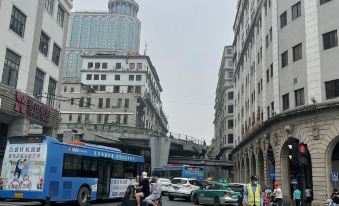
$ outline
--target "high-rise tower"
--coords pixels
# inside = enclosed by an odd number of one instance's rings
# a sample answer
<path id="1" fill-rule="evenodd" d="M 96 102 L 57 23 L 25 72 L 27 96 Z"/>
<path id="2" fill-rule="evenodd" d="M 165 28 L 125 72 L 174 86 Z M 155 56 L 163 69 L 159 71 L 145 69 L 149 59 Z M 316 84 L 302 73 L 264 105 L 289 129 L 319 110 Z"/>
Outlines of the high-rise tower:
<path id="1" fill-rule="evenodd" d="M 109 12 L 99 12 L 95 11 L 75 12 L 71 13 L 69 24 L 70 29 L 68 35 L 67 48 L 65 62 L 65 68 L 64 77 L 80 77 L 80 72 L 83 61 L 81 56 L 93 54 L 100 52 L 109 52 L 119 54 L 126 54 L 129 52 L 139 52 L 141 23 L 137 17 L 139 6 L 134 0 L 110 0 L 108 3 Z"/>

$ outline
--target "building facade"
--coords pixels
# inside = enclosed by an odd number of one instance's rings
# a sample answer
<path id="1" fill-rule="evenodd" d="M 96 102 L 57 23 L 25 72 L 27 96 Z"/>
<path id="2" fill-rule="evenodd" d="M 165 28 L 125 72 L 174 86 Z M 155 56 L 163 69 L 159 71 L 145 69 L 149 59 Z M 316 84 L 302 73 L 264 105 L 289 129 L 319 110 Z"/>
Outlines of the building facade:
<path id="1" fill-rule="evenodd" d="M 218 153 L 215 158 L 221 158 L 227 160 L 229 159 L 229 154 L 234 147 L 234 143 L 233 130 L 234 126 L 233 121 L 234 105 L 233 78 L 234 71 L 233 66 L 233 50 L 232 46 L 227 46 L 224 48 L 221 65 L 219 70 L 217 87 L 216 91 L 215 106 L 215 117 L 214 121 L 215 135 L 215 142 L 217 149 Z"/>
<path id="2" fill-rule="evenodd" d="M 311 205 L 322 205 L 324 200 L 330 195 L 334 187 L 331 174 L 339 169 L 339 134 L 338 130 L 339 124 L 337 116 L 339 72 L 337 70 L 339 61 L 337 57 L 339 53 L 337 32 L 339 23 L 337 12 L 339 8 L 339 2 L 334 0 L 286 0 L 282 1 L 274 0 L 239 0 L 237 14 L 234 26 L 234 58 L 235 72 L 234 76 L 235 88 L 235 136 L 238 142 L 233 152 L 236 181 L 248 183 L 250 175 L 257 175 L 262 185 L 271 185 L 275 179 L 282 185 L 284 200 L 287 204 L 292 200 L 292 189 L 296 186 L 303 190 L 307 187 L 312 188 L 314 200 Z M 302 166 L 293 163 L 290 159 L 292 145 L 302 143 L 307 145 L 306 152 L 307 158 Z"/>
<path id="3" fill-rule="evenodd" d="M 0 2 L 0 31 L 1 35 L 0 42 L 0 76 L 1 80 L 0 85 L 0 134 L 1 142 L 0 155 L 2 156 L 5 143 L 4 138 L 8 136 L 19 135 L 24 135 L 30 133 L 31 128 L 35 125 L 42 129 L 43 133 L 52 135 L 56 134 L 58 128 L 59 118 L 59 114 L 57 110 L 58 104 L 56 97 L 59 91 L 60 79 L 62 73 L 67 33 L 67 24 L 70 11 L 72 7 L 72 1 L 68 0 L 50 0 L 46 1 L 42 0 L 23 1 L 15 0 L 12 1 L 4 0 Z"/>
<path id="4" fill-rule="evenodd" d="M 126 54 L 129 52 L 139 52 L 140 38 L 141 23 L 137 17 L 139 6 L 134 0 L 111 0 L 108 4 L 109 12 L 97 12 L 93 11 L 77 12 L 72 12 L 69 21 L 69 30 L 67 44 L 67 48 L 65 60 L 65 77 L 80 77 L 83 61 L 82 56 L 85 55 L 95 54 L 97 52 L 114 52 L 117 54 Z"/>
<path id="5" fill-rule="evenodd" d="M 148 56 L 118 56 L 114 55 L 100 54 L 101 55 L 83 56 L 84 62 L 81 77 L 81 81 L 65 78 L 62 95 L 65 99 L 61 105 L 61 109 L 62 125 L 78 124 L 99 125 L 114 125 L 135 128 L 142 128 L 154 131 L 158 131 L 164 134 L 168 132 L 167 126 L 168 122 L 162 108 L 161 96 L 162 88 L 156 70 Z"/>

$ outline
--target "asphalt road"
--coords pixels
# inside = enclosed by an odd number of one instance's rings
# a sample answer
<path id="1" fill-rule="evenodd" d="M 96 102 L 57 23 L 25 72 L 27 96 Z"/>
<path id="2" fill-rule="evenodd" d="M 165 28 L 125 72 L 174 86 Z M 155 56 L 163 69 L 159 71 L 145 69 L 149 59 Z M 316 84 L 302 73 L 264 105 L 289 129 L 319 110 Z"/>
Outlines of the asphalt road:
<path id="1" fill-rule="evenodd" d="M 163 196 L 163 206 L 190 206 L 194 205 L 194 204 L 190 202 L 186 202 L 185 200 L 176 199 L 173 201 L 169 201 L 167 196 Z M 0 206 L 42 206 L 40 203 L 36 202 L 0 202 Z M 104 202 L 95 202 L 90 205 L 92 206 L 118 206 L 119 202 L 117 201 L 106 201 Z M 60 204 L 56 204 L 55 206 L 72 206 L 72 204 L 58 203 Z"/>

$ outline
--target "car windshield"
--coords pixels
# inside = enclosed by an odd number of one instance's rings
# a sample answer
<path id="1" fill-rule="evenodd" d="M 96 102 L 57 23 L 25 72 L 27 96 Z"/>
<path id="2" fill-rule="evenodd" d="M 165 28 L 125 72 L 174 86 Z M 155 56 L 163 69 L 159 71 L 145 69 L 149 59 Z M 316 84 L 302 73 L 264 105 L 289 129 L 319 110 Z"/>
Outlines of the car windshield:
<path id="1" fill-rule="evenodd" d="M 243 190 L 243 186 L 239 185 L 229 185 L 228 188 L 233 191 L 236 192 L 242 192 Z"/>
<path id="2" fill-rule="evenodd" d="M 173 179 L 171 183 L 174 184 L 186 184 L 187 182 L 187 180 L 181 179 Z"/>

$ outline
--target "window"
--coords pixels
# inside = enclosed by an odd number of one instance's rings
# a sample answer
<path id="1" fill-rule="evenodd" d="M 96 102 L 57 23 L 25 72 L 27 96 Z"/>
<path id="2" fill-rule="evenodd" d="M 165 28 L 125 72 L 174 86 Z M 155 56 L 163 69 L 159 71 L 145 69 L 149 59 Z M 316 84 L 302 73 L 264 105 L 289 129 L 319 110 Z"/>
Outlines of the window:
<path id="1" fill-rule="evenodd" d="M 273 62 L 270 67 L 271 73 L 271 78 L 273 78 Z"/>
<path id="2" fill-rule="evenodd" d="M 135 89 L 135 93 L 137 94 L 141 94 L 141 86 L 136 86 Z"/>
<path id="3" fill-rule="evenodd" d="M 82 114 L 78 114 L 78 116 L 77 123 L 81 123 L 82 121 Z"/>
<path id="4" fill-rule="evenodd" d="M 327 99 L 335 98 L 339 96 L 339 79 L 335 80 L 325 82 L 326 96 Z"/>
<path id="5" fill-rule="evenodd" d="M 89 108 L 90 108 L 91 104 L 91 98 L 87 98 L 86 107 Z"/>
<path id="6" fill-rule="evenodd" d="M 123 124 L 126 124 L 124 125 L 128 124 L 128 115 L 124 115 L 123 122 Z"/>
<path id="7" fill-rule="evenodd" d="M 110 108 L 110 98 L 106 98 L 106 108 Z"/>
<path id="8" fill-rule="evenodd" d="M 54 107 L 55 97 L 56 86 L 57 82 L 54 79 L 50 78 L 49 81 L 48 91 L 47 98 L 47 104 L 52 107 Z"/>
<path id="9" fill-rule="evenodd" d="M 232 129 L 234 125 L 233 124 L 233 120 L 228 120 L 228 129 Z"/>
<path id="10" fill-rule="evenodd" d="M 302 45 L 301 43 L 293 47 L 293 60 L 294 62 L 299 60 L 302 59 Z"/>
<path id="11" fill-rule="evenodd" d="M 102 123 L 102 114 L 97 114 L 97 122 L 98 124 Z"/>
<path id="12" fill-rule="evenodd" d="M 134 87 L 132 86 L 128 86 L 128 93 L 133 93 L 134 91 Z"/>
<path id="13" fill-rule="evenodd" d="M 101 80 L 106 80 L 106 75 L 101 75 Z"/>
<path id="14" fill-rule="evenodd" d="M 122 178 L 124 177 L 124 173 L 123 162 L 119 161 L 115 161 L 114 159 L 113 164 L 114 166 L 112 170 L 112 178 Z"/>
<path id="15" fill-rule="evenodd" d="M 121 108 L 122 104 L 122 100 L 123 99 L 119 98 L 118 97 L 117 108 Z"/>
<path id="16" fill-rule="evenodd" d="M 121 63 L 116 63 L 116 69 L 121 69 Z"/>
<path id="17" fill-rule="evenodd" d="M 97 171 L 97 159 L 94 157 L 84 156 L 69 154 L 64 154 L 63 170 L 62 173 L 63 177 L 89 177 L 94 178 L 98 176 Z"/>
<path id="18" fill-rule="evenodd" d="M 233 92 L 229 92 L 228 95 L 228 100 L 233 100 L 234 96 L 234 93 Z"/>
<path id="19" fill-rule="evenodd" d="M 64 86 L 64 92 L 67 92 L 67 86 Z"/>
<path id="20" fill-rule="evenodd" d="M 228 105 L 228 111 L 229 115 L 231 113 L 233 113 L 233 105 Z"/>
<path id="21" fill-rule="evenodd" d="M 269 120 L 270 116 L 270 106 L 268 106 L 267 109 L 267 117 Z"/>
<path id="22" fill-rule="evenodd" d="M 85 123 L 89 123 L 89 114 L 85 114 Z"/>
<path id="23" fill-rule="evenodd" d="M 39 49 L 40 52 L 47 57 L 48 55 L 49 42 L 50 38 L 43 32 L 41 32 L 40 40 Z"/>
<path id="24" fill-rule="evenodd" d="M 92 80 L 92 75 L 91 74 L 87 74 L 86 76 L 86 80 Z"/>
<path id="25" fill-rule="evenodd" d="M 288 51 L 285 51 L 281 56 L 282 68 L 283 68 L 288 65 Z"/>
<path id="26" fill-rule="evenodd" d="M 130 81 L 134 81 L 134 75 L 129 75 L 129 79 Z"/>
<path id="27" fill-rule="evenodd" d="M 93 68 L 93 62 L 88 62 L 88 66 L 87 67 L 88 69 Z"/>
<path id="28" fill-rule="evenodd" d="M 299 17 L 301 16 L 301 2 L 300 2 L 296 3 L 296 4 L 292 6 L 292 20 L 294 20 Z"/>
<path id="29" fill-rule="evenodd" d="M 53 15 L 54 5 L 54 0 L 46 0 L 45 4 L 45 8 L 47 12 L 51 15 Z"/>
<path id="30" fill-rule="evenodd" d="M 142 76 L 140 75 L 136 75 L 136 81 L 141 81 L 142 80 Z"/>
<path id="31" fill-rule="evenodd" d="M 74 92 L 74 88 L 72 87 L 71 86 L 70 93 L 73 93 Z"/>
<path id="32" fill-rule="evenodd" d="M 61 7 L 59 4 L 58 8 L 57 19 L 57 21 L 62 28 L 64 25 L 64 21 L 65 11 Z"/>
<path id="33" fill-rule="evenodd" d="M 272 30 L 272 26 L 270 29 L 270 40 L 271 42 L 273 37 Z"/>
<path id="34" fill-rule="evenodd" d="M 337 30 L 336 30 L 323 34 L 323 38 L 324 50 L 331 49 L 329 48 L 337 47 L 338 45 Z"/>
<path id="35" fill-rule="evenodd" d="M 233 134 L 228 134 L 228 144 L 233 144 L 234 140 L 234 138 Z"/>
<path id="36" fill-rule="evenodd" d="M 99 98 L 98 103 L 98 108 L 103 108 L 103 98 Z"/>
<path id="37" fill-rule="evenodd" d="M 72 114 L 69 114 L 69 121 L 72 121 Z"/>
<path id="38" fill-rule="evenodd" d="M 7 48 L 5 58 L 3 71 L 2 78 L 2 83 L 12 87 L 16 88 L 17 84 L 18 73 L 20 65 L 21 57 L 15 53 L 8 49 Z"/>
<path id="39" fill-rule="evenodd" d="M 229 78 L 233 78 L 233 76 L 234 72 L 229 72 L 228 74 Z"/>
<path id="40" fill-rule="evenodd" d="M 287 25 L 287 11 L 286 11 L 280 15 L 280 20 L 281 28 L 282 28 Z"/>
<path id="41" fill-rule="evenodd" d="M 286 94 L 282 96 L 283 104 L 283 110 L 285 110 L 289 109 L 289 93 Z"/>
<path id="42" fill-rule="evenodd" d="M 41 71 L 38 69 L 36 69 L 35 81 L 34 86 L 34 90 L 33 94 L 36 99 L 41 100 L 43 89 L 44 80 L 44 76 L 45 74 Z"/>
<path id="43" fill-rule="evenodd" d="M 269 46 L 269 37 L 270 36 L 266 35 L 266 48 L 270 47 Z"/>
<path id="44" fill-rule="evenodd" d="M 94 80 L 99 80 L 99 74 L 95 74 L 94 76 Z"/>
<path id="45" fill-rule="evenodd" d="M 10 29 L 14 32 L 21 37 L 25 36 L 24 35 L 26 19 L 26 16 L 18 9 L 14 6 L 13 5 L 12 11 L 10 23 Z"/>
<path id="46" fill-rule="evenodd" d="M 305 104 L 304 95 L 304 88 L 297 90 L 295 90 L 295 104 L 296 106 L 300 106 Z"/>
<path id="47" fill-rule="evenodd" d="M 129 65 L 129 69 L 132 70 L 136 69 L 135 68 L 135 63 L 130 63 Z"/>
<path id="48" fill-rule="evenodd" d="M 142 63 L 137 63 L 137 70 L 141 70 L 142 68 Z"/>
<path id="49" fill-rule="evenodd" d="M 275 114 L 274 107 L 275 109 L 274 104 L 274 102 L 271 102 L 271 106 L 272 116 L 276 115 Z"/>
<path id="50" fill-rule="evenodd" d="M 129 108 L 129 99 L 125 99 L 125 103 L 124 107 L 127 108 Z"/>
<path id="51" fill-rule="evenodd" d="M 107 114 L 105 114 L 104 117 L 104 123 L 107 124 L 109 119 L 109 115 Z"/>
<path id="52" fill-rule="evenodd" d="M 55 43 L 53 46 L 52 61 L 58 66 L 59 66 L 60 56 L 61 51 L 60 47 L 58 47 Z"/>
<path id="53" fill-rule="evenodd" d="M 333 0 L 320 0 L 320 5 L 324 4 L 331 1 Z"/>
<path id="54" fill-rule="evenodd" d="M 114 90 L 113 93 L 119 93 L 120 91 L 120 86 L 114 86 Z"/>
<path id="55" fill-rule="evenodd" d="M 106 91 L 106 86 L 102 85 L 100 85 L 99 90 L 102 91 Z"/>
<path id="56" fill-rule="evenodd" d="M 121 115 L 119 114 L 117 115 L 116 116 L 116 124 L 120 124 L 121 122 Z"/>
<path id="57" fill-rule="evenodd" d="M 101 65 L 100 63 L 96 62 L 95 65 L 95 69 L 99 69 Z"/>
<path id="58" fill-rule="evenodd" d="M 120 75 L 115 75 L 115 80 L 120 80 Z"/>
<path id="59" fill-rule="evenodd" d="M 269 74 L 270 70 L 271 69 L 267 69 L 266 72 L 266 76 L 267 84 L 269 82 L 270 72 Z"/>
<path id="60" fill-rule="evenodd" d="M 98 91 L 99 90 L 98 85 L 92 85 L 92 89 L 95 91 Z"/>
<path id="61" fill-rule="evenodd" d="M 102 63 L 102 69 L 107 69 L 108 68 L 108 64 L 106 63 Z"/>

